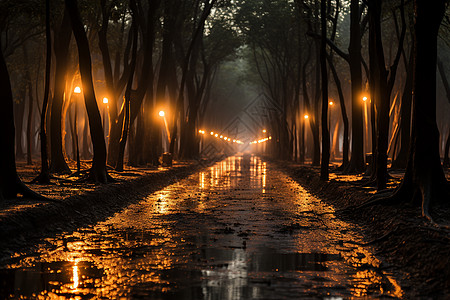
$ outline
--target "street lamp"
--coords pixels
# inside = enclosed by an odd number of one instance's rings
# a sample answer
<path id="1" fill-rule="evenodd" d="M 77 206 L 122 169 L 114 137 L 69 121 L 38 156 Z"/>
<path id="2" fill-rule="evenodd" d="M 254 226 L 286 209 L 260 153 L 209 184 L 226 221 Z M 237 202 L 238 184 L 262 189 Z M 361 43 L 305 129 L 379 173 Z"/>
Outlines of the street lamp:
<path id="1" fill-rule="evenodd" d="M 109 104 L 109 99 L 106 97 L 105 96 L 102 100 L 103 104 L 105 104 L 105 108 L 103 110 L 103 128 L 105 132 L 105 141 L 106 139 L 107 134 L 106 125 L 106 111 L 107 111 L 109 107 L 108 102 Z"/>
<path id="2" fill-rule="evenodd" d="M 79 147 L 78 139 L 77 126 L 77 119 L 78 103 L 77 98 L 79 97 L 76 97 L 75 100 L 75 106 L 74 111 L 75 109 L 74 116 L 74 129 L 76 148 L 76 152 L 77 168 L 77 172 L 80 172 L 81 166 L 80 162 Z M 76 86 L 73 91 L 75 95 L 77 95 L 81 94 L 81 88 L 78 86 Z"/>
<path id="3" fill-rule="evenodd" d="M 363 95 L 362 100 L 364 104 L 364 117 L 365 141 L 364 145 L 366 149 L 365 149 L 364 153 L 368 153 L 367 152 L 369 148 L 369 139 L 368 120 L 368 110 L 367 103 L 368 97 Z"/>
<path id="4" fill-rule="evenodd" d="M 262 132 L 265 133 L 268 131 L 265 129 L 263 129 Z"/>
<path id="5" fill-rule="evenodd" d="M 171 141 L 170 133 L 167 121 L 165 117 L 165 113 L 162 109 L 161 111 L 158 112 L 160 113 L 158 113 L 161 118 L 163 118 L 164 123 L 165 127 L 165 129 L 168 139 L 169 145 Z"/>
<path id="6" fill-rule="evenodd" d="M 333 135 L 331 132 L 331 128 L 332 110 L 333 105 L 334 107 L 334 103 L 333 101 L 329 101 L 329 110 L 328 127 L 330 143 L 330 159 L 333 160 L 334 160 L 334 153 L 332 149 L 334 149 L 334 145 L 332 145 L 333 141 Z"/>

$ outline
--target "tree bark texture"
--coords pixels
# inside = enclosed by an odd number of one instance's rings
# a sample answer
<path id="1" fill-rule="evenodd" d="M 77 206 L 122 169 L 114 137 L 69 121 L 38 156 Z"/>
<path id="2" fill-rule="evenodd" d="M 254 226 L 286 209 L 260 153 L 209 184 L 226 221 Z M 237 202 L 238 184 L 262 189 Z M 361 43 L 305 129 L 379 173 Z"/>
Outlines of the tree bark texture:
<path id="1" fill-rule="evenodd" d="M 66 0 L 65 4 L 69 14 L 72 25 L 72 28 L 77 44 L 79 56 L 79 63 L 84 95 L 86 109 L 88 114 L 90 130 L 94 153 L 92 167 L 89 175 L 91 180 L 98 182 L 106 183 L 108 180 L 108 176 L 106 168 L 106 148 L 100 113 L 97 104 L 95 96 L 93 83 L 89 45 L 79 13 L 76 0 Z"/>
<path id="2" fill-rule="evenodd" d="M 326 19 L 327 15 L 326 8 L 326 0 L 321 0 L 321 35 L 320 56 L 321 74 L 322 96 L 322 112 L 321 116 L 322 134 L 322 149 L 321 170 L 321 174 L 320 176 L 321 180 L 328 181 L 329 177 L 329 170 L 330 148 L 330 138 L 328 126 L 328 106 L 329 102 L 328 97 L 328 78 L 327 74 L 326 51 L 326 28 L 327 24 Z"/>
<path id="3" fill-rule="evenodd" d="M 364 169 L 363 136 L 363 112 L 361 88 L 362 88 L 361 53 L 360 19 L 360 11 L 359 0 L 351 0 L 350 9 L 350 41 L 348 50 L 349 52 L 349 60 L 351 80 L 352 110 L 352 127 L 351 158 L 348 171 L 351 172 L 362 172 Z"/>
<path id="4" fill-rule="evenodd" d="M 32 191 L 24 185 L 18 176 L 16 168 L 14 142 L 15 144 L 15 129 L 14 122 L 13 99 L 9 75 L 2 51 L 0 49 L 0 104 L 2 108 L 0 111 L 0 141 L 2 141 L 2 147 L 0 147 L 0 200 L 7 199 L 16 198 L 19 193 L 25 197 L 39 199 L 46 199 Z"/>
<path id="5" fill-rule="evenodd" d="M 138 28 L 136 18 L 136 5 L 135 0 L 130 0 L 130 7 L 132 11 L 133 17 L 132 25 L 133 43 L 132 50 L 131 69 L 125 93 L 125 113 L 121 138 L 119 142 L 119 155 L 117 161 L 116 167 L 116 171 L 123 171 L 124 156 L 127 139 L 131 122 L 130 109 L 131 111 L 131 94 L 136 64 L 137 49 L 138 33 Z"/>
<path id="6" fill-rule="evenodd" d="M 346 111 L 345 99 L 343 94 L 342 85 L 340 80 L 333 62 L 330 55 L 327 55 L 328 64 L 332 73 L 334 81 L 335 82 L 339 97 L 339 103 L 344 127 L 343 138 L 343 151 L 342 168 L 344 169 L 348 166 L 349 160 L 349 123 Z"/>
<path id="7" fill-rule="evenodd" d="M 64 146 L 62 134 L 62 125 L 63 121 L 62 114 L 62 110 L 65 99 L 65 90 L 69 57 L 69 47 L 71 36 L 70 19 L 67 11 L 65 8 L 63 19 L 60 27 L 55 30 L 54 49 L 56 61 L 56 65 L 54 89 L 54 95 L 51 107 L 50 120 L 50 124 L 51 128 L 50 133 L 50 143 L 51 159 L 50 168 L 52 172 L 61 173 L 69 173 L 70 170 L 65 160 Z"/>
<path id="8" fill-rule="evenodd" d="M 412 45 L 411 48 L 409 60 L 407 68 L 407 75 L 405 85 L 403 91 L 401 102 L 400 116 L 400 149 L 398 154 L 392 164 L 392 168 L 401 169 L 405 169 L 407 165 L 409 149 L 411 137 L 411 117 L 412 95 L 413 83 L 414 61 L 414 45 Z"/>
<path id="9" fill-rule="evenodd" d="M 438 31 L 445 11 L 445 0 L 433 1 L 415 0 L 415 43 L 414 90 L 412 136 L 409 158 L 407 168 L 402 183 L 394 195 L 394 199 L 406 201 L 420 200 L 422 208 L 422 215 L 433 221 L 429 211 L 431 204 L 440 201 L 448 202 L 449 199 L 446 180 L 440 160 L 439 147 L 439 133 L 436 120 L 436 78 L 437 44 Z"/>

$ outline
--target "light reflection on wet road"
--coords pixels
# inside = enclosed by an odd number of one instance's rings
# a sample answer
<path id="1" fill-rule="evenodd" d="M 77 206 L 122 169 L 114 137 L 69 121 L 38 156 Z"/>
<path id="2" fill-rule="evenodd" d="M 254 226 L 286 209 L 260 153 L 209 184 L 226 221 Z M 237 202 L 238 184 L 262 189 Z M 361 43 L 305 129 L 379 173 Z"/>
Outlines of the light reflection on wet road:
<path id="1" fill-rule="evenodd" d="M 370 248 L 356 246 L 355 242 L 361 242 L 361 236 L 355 226 L 336 219 L 332 208 L 311 195 L 281 171 L 253 156 L 232 157 L 148 196 L 140 202 L 132 205 L 104 222 L 44 241 L 38 255 L 17 258 L 8 267 L 0 270 L 0 291 L 3 296 L 53 298 L 97 298 L 202 299 L 270 299 L 325 298 L 334 299 L 363 296 L 387 297 L 402 297 L 402 290 L 393 277 L 381 271 L 379 262 L 373 255 Z"/>

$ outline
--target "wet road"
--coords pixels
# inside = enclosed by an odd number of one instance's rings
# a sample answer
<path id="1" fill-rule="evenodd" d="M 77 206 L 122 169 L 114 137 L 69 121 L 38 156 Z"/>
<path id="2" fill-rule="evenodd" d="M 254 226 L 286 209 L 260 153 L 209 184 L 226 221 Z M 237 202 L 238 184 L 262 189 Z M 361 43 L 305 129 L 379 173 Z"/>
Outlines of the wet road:
<path id="1" fill-rule="evenodd" d="M 37 254 L 12 258 L 9 265 L 0 269 L 0 291 L 3 296 L 62 299 L 67 298 L 94 298 L 115 299 L 119 298 L 182 299 L 292 299 L 306 298 L 335 299 L 363 296 L 384 297 L 401 297 L 403 292 L 394 277 L 382 270 L 370 247 L 361 247 L 354 244 L 362 241 L 358 228 L 335 217 L 333 208 L 321 202 L 282 172 L 255 156 L 229 158 L 144 198 L 106 221 L 43 241 Z"/>

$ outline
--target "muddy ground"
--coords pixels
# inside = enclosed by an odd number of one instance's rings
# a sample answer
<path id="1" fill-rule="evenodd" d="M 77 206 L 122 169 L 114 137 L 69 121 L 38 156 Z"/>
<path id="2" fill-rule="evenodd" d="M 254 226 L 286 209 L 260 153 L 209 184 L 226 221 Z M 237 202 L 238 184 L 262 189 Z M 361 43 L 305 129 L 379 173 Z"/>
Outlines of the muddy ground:
<path id="1" fill-rule="evenodd" d="M 336 208 L 342 218 L 350 220 L 361 226 L 368 237 L 369 243 L 376 247 L 380 256 L 387 262 L 386 267 L 397 273 L 403 274 L 403 280 L 408 281 L 406 295 L 417 297 L 445 299 L 450 298 L 450 230 L 434 225 L 421 216 L 420 207 L 410 205 L 378 206 L 355 210 L 344 210 L 350 206 L 354 206 L 366 202 L 375 192 L 374 188 L 361 187 L 362 176 L 352 176 L 344 175 L 331 171 L 330 182 L 324 183 L 319 180 L 319 168 L 282 162 L 276 163 L 308 190 Z M 88 224 L 93 224 L 106 218 L 133 202 L 144 191 L 140 188 L 146 184 L 145 193 L 148 193 L 148 184 L 155 191 L 188 175 L 209 163 L 192 161 L 178 163 L 172 168 L 163 169 L 147 168 L 128 168 L 122 173 L 111 172 L 112 176 L 117 179 L 116 183 L 105 185 L 84 184 L 60 180 L 49 186 L 30 185 L 31 188 L 53 200 L 47 203 L 27 200 L 11 200 L 0 203 L 0 258 L 10 257 L 23 250 L 32 251 L 34 243 L 42 236 L 48 237 Z M 440 225 L 450 225 L 450 207 L 435 206 L 432 215 Z M 38 166 L 27 167 L 24 163 L 18 162 L 18 171 L 24 181 L 29 181 L 38 173 Z M 395 188 L 400 182 L 401 174 L 393 174 L 394 178 L 388 187 Z"/>
<path id="2" fill-rule="evenodd" d="M 387 267 L 396 272 L 403 274 L 403 280 L 408 281 L 406 295 L 423 298 L 438 299 L 450 299 L 450 207 L 434 205 L 431 214 L 438 225 L 434 225 L 422 216 L 420 207 L 408 204 L 388 206 L 383 204 L 361 209 L 346 209 L 353 206 L 357 206 L 369 200 L 376 191 L 371 187 L 363 187 L 364 178 L 360 175 L 356 176 L 344 175 L 335 170 L 330 172 L 330 181 L 325 183 L 319 180 L 320 168 L 282 162 L 276 162 L 291 175 L 291 177 L 316 196 L 332 205 L 340 212 L 339 217 L 358 223 L 363 229 L 371 244 L 377 248 L 377 254 L 384 258 L 387 263 Z M 389 189 L 395 189 L 401 182 L 402 174 L 392 172 L 393 179 L 389 183 Z"/>

